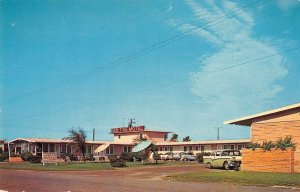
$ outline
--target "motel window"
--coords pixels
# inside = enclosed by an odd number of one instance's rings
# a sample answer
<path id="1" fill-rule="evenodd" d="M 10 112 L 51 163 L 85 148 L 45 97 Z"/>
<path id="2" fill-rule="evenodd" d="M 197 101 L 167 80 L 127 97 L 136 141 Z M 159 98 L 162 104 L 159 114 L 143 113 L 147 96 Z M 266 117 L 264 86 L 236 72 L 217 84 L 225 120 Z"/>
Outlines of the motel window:
<path id="1" fill-rule="evenodd" d="M 165 151 L 169 151 L 168 147 L 165 147 Z"/>
<path id="2" fill-rule="evenodd" d="M 123 152 L 126 153 L 132 152 L 131 151 L 131 147 L 129 146 L 124 146 L 123 148 Z"/>
<path id="3" fill-rule="evenodd" d="M 173 147 L 169 146 L 171 147 L 169 147 L 171 152 L 173 151 Z"/>
<path id="4" fill-rule="evenodd" d="M 186 153 L 187 149 L 187 146 L 184 146 L 184 150 Z"/>
<path id="5" fill-rule="evenodd" d="M 231 146 L 230 144 L 230 149 L 235 149 L 235 145 L 233 143 Z"/>
<path id="6" fill-rule="evenodd" d="M 203 152 L 205 151 L 205 146 L 201 145 L 203 146 L 200 146 L 200 151 Z"/>
<path id="7" fill-rule="evenodd" d="M 50 144 L 50 151 L 48 152 L 55 152 L 55 145 L 54 144 Z"/>
<path id="8" fill-rule="evenodd" d="M 218 144 L 220 145 L 217 145 L 217 150 L 222 150 L 222 145 Z"/>
<path id="9" fill-rule="evenodd" d="M 66 152 L 66 144 L 62 144 L 61 147 L 61 152 L 65 154 Z"/>
<path id="10" fill-rule="evenodd" d="M 192 146 L 189 146 L 189 151 L 192 151 L 193 150 Z"/>
<path id="11" fill-rule="evenodd" d="M 168 135 L 169 134 L 165 134 L 164 137 L 164 141 L 167 141 Z"/>
<path id="12" fill-rule="evenodd" d="M 242 149 L 242 145 L 240 143 L 238 146 L 237 144 L 237 149 L 240 150 Z"/>
<path id="13" fill-rule="evenodd" d="M 228 145 L 226 143 L 224 146 L 223 144 L 223 149 L 228 149 Z"/>
<path id="14" fill-rule="evenodd" d="M 115 154 L 114 153 L 114 147 L 113 146 L 109 146 L 106 150 L 106 154 L 109 155 Z"/>
<path id="15" fill-rule="evenodd" d="M 71 153 L 71 145 L 67 145 L 67 153 Z"/>
<path id="16" fill-rule="evenodd" d="M 195 150 L 198 151 L 199 151 L 199 146 L 195 146 Z"/>
<path id="17" fill-rule="evenodd" d="M 163 147 L 159 147 L 159 151 L 163 151 Z"/>
<path id="18" fill-rule="evenodd" d="M 48 152 L 48 144 L 45 144 L 44 142 L 43 147 L 43 152 Z"/>
<path id="19" fill-rule="evenodd" d="M 92 145 L 88 145 L 87 148 L 87 153 L 90 154 L 92 153 Z"/>

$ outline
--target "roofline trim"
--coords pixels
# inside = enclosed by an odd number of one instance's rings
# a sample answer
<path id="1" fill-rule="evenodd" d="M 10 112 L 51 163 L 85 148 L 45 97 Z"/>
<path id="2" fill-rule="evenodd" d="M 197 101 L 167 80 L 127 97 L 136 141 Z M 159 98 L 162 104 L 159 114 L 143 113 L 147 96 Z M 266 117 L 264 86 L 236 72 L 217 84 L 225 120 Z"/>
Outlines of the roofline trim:
<path id="1" fill-rule="evenodd" d="M 298 103 L 290 105 L 275 109 L 259 113 L 246 116 L 235 119 L 230 120 L 222 122 L 225 124 L 233 124 L 243 121 L 249 120 L 260 117 L 272 114 L 277 113 L 288 110 L 298 108 L 300 107 L 300 103 Z"/>

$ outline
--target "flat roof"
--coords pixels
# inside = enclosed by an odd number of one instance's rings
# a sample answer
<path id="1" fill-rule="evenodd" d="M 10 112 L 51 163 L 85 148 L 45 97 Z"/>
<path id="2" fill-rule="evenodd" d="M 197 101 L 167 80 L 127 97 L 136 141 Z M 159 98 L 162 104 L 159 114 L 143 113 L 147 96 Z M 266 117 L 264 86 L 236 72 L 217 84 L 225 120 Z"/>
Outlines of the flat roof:
<path id="1" fill-rule="evenodd" d="M 166 146 L 185 145 L 193 145 L 210 144 L 226 144 L 243 143 L 248 143 L 252 140 L 250 139 L 240 139 L 236 140 L 211 140 L 197 141 L 181 142 L 169 142 L 171 141 L 161 142 L 155 143 L 155 145 Z"/>
<path id="2" fill-rule="evenodd" d="M 277 113 L 293 109 L 300 108 L 300 103 L 298 103 L 290 105 L 275 109 L 264 112 L 259 113 L 250 115 L 235 119 L 226 121 L 225 120 L 224 124 L 232 124 L 246 126 L 251 126 L 253 119 L 260 117 L 261 117 Z"/>
<path id="3" fill-rule="evenodd" d="M 71 140 L 59 139 L 40 138 L 19 138 L 15 139 L 11 141 L 8 142 L 11 143 L 12 143 L 16 141 L 20 141 L 20 140 L 29 142 L 34 143 L 68 143 L 72 142 Z M 110 141 L 86 141 L 87 144 L 102 144 L 107 143 Z"/>

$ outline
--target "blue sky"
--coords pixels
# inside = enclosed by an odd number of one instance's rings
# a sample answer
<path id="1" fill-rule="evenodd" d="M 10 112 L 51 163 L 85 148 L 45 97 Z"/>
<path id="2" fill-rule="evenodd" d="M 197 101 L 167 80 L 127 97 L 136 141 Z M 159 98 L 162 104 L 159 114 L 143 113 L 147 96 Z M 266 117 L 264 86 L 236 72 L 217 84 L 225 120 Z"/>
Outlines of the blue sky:
<path id="1" fill-rule="evenodd" d="M 300 58 L 299 49 L 286 51 L 300 46 L 300 2 L 296 0 L 256 1 L 123 1 L 62 1 L 58 0 L 44 1 L 17 1 L 1 0 L 0 5 L 0 63 L 0 110 L 0 138 L 9 140 L 20 137 L 61 138 L 67 135 L 67 130 L 73 127 L 83 127 L 91 139 L 93 127 L 96 129 L 96 140 L 109 140 L 113 137 L 108 134 L 110 128 L 122 126 L 131 118 L 135 118 L 137 124 L 143 124 L 150 130 L 174 131 L 181 138 L 188 135 L 194 140 L 216 139 L 217 131 L 216 127 L 222 127 L 220 133 L 221 139 L 250 138 L 250 128 L 223 125 L 223 121 L 299 102 L 300 94 Z"/>

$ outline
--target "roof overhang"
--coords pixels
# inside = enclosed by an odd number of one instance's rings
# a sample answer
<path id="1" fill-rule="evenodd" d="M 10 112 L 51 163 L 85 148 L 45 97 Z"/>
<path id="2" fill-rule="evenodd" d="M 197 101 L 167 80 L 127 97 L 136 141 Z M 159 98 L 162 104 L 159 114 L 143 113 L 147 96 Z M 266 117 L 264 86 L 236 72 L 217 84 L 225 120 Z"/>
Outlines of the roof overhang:
<path id="1" fill-rule="evenodd" d="M 281 112 L 298 108 L 300 108 L 300 103 L 296 103 L 298 104 L 295 104 L 283 107 L 268 111 L 251 115 L 231 120 L 225 121 L 224 124 L 232 124 L 244 126 L 251 126 L 253 120 L 258 118 Z"/>

